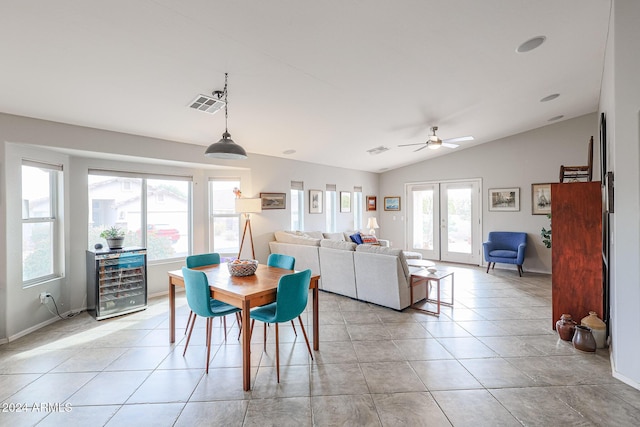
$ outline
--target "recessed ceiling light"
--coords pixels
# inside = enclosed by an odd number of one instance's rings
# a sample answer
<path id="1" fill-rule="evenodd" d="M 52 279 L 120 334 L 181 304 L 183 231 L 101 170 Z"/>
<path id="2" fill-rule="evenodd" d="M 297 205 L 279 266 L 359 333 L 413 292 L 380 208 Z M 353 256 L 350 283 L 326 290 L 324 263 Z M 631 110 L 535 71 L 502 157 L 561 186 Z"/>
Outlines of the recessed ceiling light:
<path id="1" fill-rule="evenodd" d="M 522 43 L 516 50 L 516 52 L 521 53 L 525 53 L 530 51 L 540 46 L 546 40 L 546 36 L 537 36 Z"/>
<path id="2" fill-rule="evenodd" d="M 545 102 L 553 100 L 559 97 L 560 95 L 557 93 L 546 96 L 539 101 L 541 102 Z"/>
<path id="3" fill-rule="evenodd" d="M 288 155 L 296 153 L 296 150 L 292 149 L 287 150 L 283 151 L 284 156 L 285 155 Z"/>
<path id="4" fill-rule="evenodd" d="M 563 115 L 557 115 L 559 116 L 555 116 L 547 120 L 550 122 L 559 120 L 563 118 L 565 116 Z"/>

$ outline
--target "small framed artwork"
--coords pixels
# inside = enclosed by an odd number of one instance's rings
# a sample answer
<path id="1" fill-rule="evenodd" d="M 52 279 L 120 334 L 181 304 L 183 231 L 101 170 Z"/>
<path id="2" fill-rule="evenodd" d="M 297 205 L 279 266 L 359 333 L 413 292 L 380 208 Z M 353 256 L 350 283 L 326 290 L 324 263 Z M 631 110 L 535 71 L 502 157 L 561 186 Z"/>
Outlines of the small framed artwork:
<path id="1" fill-rule="evenodd" d="M 520 188 L 499 188 L 497 189 L 489 189 L 489 211 L 520 211 Z"/>
<path id="2" fill-rule="evenodd" d="M 551 183 L 538 183 L 536 184 L 532 184 L 532 215 L 546 215 L 551 213 Z"/>
<path id="3" fill-rule="evenodd" d="M 387 211 L 400 211 L 401 209 L 401 198 L 398 196 L 392 196 L 388 197 L 384 197 L 384 210 Z"/>
<path id="4" fill-rule="evenodd" d="M 309 190 L 309 213 L 314 214 L 321 214 L 323 211 L 323 190 Z"/>
<path id="5" fill-rule="evenodd" d="M 340 212 L 342 213 L 346 213 L 351 212 L 351 192 L 346 191 L 346 192 L 341 191 L 340 194 Z"/>
<path id="6" fill-rule="evenodd" d="M 377 197 L 375 196 L 366 196 L 366 210 L 369 211 L 376 211 L 377 209 Z"/>
<path id="7" fill-rule="evenodd" d="M 286 193 L 260 193 L 261 202 L 261 206 L 263 210 L 274 209 L 286 209 Z"/>

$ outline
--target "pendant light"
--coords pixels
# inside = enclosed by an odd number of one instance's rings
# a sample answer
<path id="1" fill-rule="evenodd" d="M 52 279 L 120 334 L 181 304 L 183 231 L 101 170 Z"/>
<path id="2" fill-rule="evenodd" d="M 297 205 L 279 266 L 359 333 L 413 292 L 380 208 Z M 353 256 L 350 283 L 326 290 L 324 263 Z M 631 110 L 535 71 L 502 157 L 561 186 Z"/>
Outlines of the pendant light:
<path id="1" fill-rule="evenodd" d="M 205 157 L 224 159 L 246 159 L 247 157 L 246 151 L 232 140 L 227 128 L 228 114 L 227 87 L 228 73 L 225 73 L 225 84 L 223 92 L 225 104 L 225 131 L 219 141 L 210 145 L 205 152 Z"/>

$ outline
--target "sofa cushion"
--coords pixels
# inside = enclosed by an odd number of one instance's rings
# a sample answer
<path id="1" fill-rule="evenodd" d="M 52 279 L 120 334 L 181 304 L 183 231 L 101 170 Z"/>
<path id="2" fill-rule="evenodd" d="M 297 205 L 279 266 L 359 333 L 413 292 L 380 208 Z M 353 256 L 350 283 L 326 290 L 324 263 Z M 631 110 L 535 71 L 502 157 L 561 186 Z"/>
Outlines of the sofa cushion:
<path id="1" fill-rule="evenodd" d="M 338 241 L 346 241 L 343 233 L 322 233 L 324 237 L 324 239 L 328 239 Z"/>
<path id="2" fill-rule="evenodd" d="M 320 246 L 326 248 L 343 250 L 354 251 L 357 245 L 355 243 L 343 241 L 327 239 L 323 239 L 320 243 Z"/>
<path id="3" fill-rule="evenodd" d="M 303 237 L 304 236 L 316 239 L 324 239 L 323 233 L 320 231 L 306 231 L 302 232 Z"/>
<path id="4" fill-rule="evenodd" d="M 278 242 L 296 244 L 306 245 L 311 246 L 319 246 L 321 239 L 317 239 L 305 236 L 299 236 L 286 231 L 277 231 L 273 234 Z"/>
<path id="5" fill-rule="evenodd" d="M 378 244 L 378 239 L 373 235 L 361 234 L 361 238 L 364 244 Z"/>
<path id="6" fill-rule="evenodd" d="M 359 245 L 363 244 L 362 238 L 360 234 L 359 233 L 355 233 L 349 236 L 352 242 L 357 243 L 355 244 Z"/>
<path id="7" fill-rule="evenodd" d="M 351 235 L 358 233 L 358 231 L 354 230 L 350 231 L 345 231 L 343 232 L 344 240 L 349 242 L 353 241 L 351 239 Z"/>
<path id="8" fill-rule="evenodd" d="M 411 273 L 404 253 L 401 249 L 397 249 L 389 247 L 378 246 L 372 245 L 358 245 L 356 249 L 357 252 L 361 252 L 374 253 L 393 256 L 397 256 L 398 257 L 404 273 L 407 279 L 410 277 Z"/>

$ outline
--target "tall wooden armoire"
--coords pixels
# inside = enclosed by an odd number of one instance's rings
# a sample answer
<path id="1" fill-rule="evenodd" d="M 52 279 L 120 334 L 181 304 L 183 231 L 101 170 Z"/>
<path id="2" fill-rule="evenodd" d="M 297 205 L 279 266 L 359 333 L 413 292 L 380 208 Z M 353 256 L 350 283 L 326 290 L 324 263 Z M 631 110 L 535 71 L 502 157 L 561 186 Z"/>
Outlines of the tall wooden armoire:
<path id="1" fill-rule="evenodd" d="M 560 183 L 551 185 L 552 265 L 552 327 L 555 328 L 555 322 L 565 313 L 570 314 L 577 322 L 594 310 L 602 320 L 603 316 L 602 215 L 601 182 L 587 182 Z"/>

